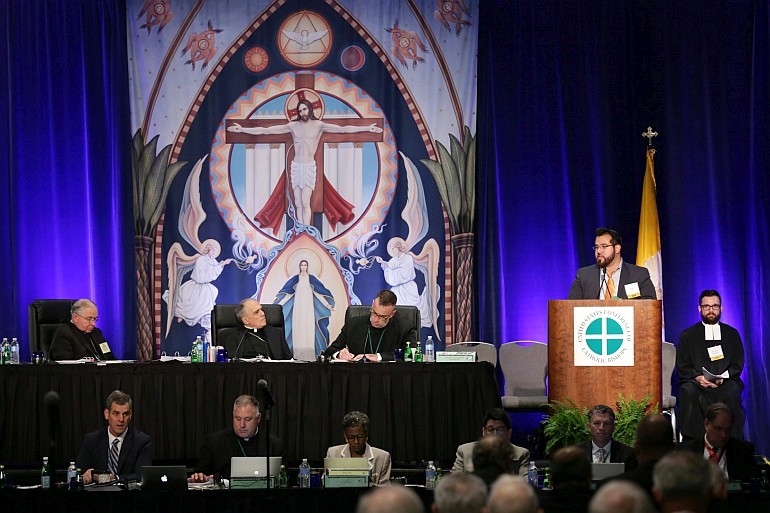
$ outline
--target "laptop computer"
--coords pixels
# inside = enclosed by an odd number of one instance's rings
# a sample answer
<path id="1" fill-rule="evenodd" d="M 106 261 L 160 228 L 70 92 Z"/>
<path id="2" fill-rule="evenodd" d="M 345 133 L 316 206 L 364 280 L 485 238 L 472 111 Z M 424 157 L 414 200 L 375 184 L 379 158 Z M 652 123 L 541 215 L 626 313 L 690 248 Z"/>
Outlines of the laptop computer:
<path id="1" fill-rule="evenodd" d="M 257 457 L 232 457 L 231 461 L 230 478 L 257 478 L 268 477 L 268 472 L 266 458 L 262 456 Z M 279 476 L 282 459 L 279 455 L 278 457 L 270 457 L 269 470 L 269 476 L 274 477 Z"/>
<path id="2" fill-rule="evenodd" d="M 625 463 L 592 463 L 592 480 L 595 481 L 603 480 L 621 474 L 625 472 Z"/>
<path id="3" fill-rule="evenodd" d="M 183 464 L 176 466 L 144 466 L 140 468 L 140 473 L 143 490 L 172 490 L 174 491 L 187 490 L 187 469 Z"/>

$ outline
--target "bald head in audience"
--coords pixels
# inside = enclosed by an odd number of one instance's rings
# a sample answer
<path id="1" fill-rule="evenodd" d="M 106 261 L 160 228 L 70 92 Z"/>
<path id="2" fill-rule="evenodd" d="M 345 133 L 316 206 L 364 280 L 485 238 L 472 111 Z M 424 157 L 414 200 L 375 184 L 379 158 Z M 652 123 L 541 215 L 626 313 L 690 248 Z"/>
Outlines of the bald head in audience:
<path id="1" fill-rule="evenodd" d="M 487 487 L 482 479 L 472 474 L 460 472 L 455 472 L 442 477 L 434 493 L 434 502 L 432 506 L 432 513 L 482 513 L 487 497 Z"/>
<path id="2" fill-rule="evenodd" d="M 712 492 L 713 475 L 709 467 L 709 461 L 705 460 L 701 455 L 683 451 L 673 451 L 662 457 L 656 464 L 653 473 L 653 494 L 661 508 L 662 513 L 682 511 L 691 511 L 695 513 L 703 513 L 707 511 Z"/>
<path id="3" fill-rule="evenodd" d="M 491 489 L 487 502 L 487 513 L 542 513 L 534 490 L 523 477 L 510 475 L 506 474 L 499 477 L 494 483 Z"/>
<path id="4" fill-rule="evenodd" d="M 404 513 L 424 513 L 424 507 L 422 502 L 418 495 L 412 490 L 400 485 L 381 487 L 363 496 L 359 501 L 356 509 L 356 513 L 391 513 L 395 512 Z"/>
<path id="5" fill-rule="evenodd" d="M 610 482 L 600 488 L 594 495 L 589 504 L 589 513 L 654 513 L 655 509 L 649 497 L 648 493 L 635 484 L 627 481 L 618 480 Z"/>

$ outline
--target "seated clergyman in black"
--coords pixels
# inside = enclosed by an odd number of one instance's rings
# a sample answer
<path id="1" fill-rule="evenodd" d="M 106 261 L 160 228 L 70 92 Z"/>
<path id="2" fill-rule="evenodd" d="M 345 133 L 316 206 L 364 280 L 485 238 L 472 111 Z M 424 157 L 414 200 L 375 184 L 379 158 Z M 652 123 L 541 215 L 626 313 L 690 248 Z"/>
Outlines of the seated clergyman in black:
<path id="1" fill-rule="evenodd" d="M 97 305 L 88 299 L 80 299 L 74 303 L 71 309 L 71 318 L 69 322 L 59 325 L 54 335 L 49 351 L 49 359 L 54 360 L 77 360 L 83 358 L 93 358 L 97 360 L 115 360 L 114 356 L 100 329 L 94 326 L 99 319 Z"/>
<path id="2" fill-rule="evenodd" d="M 234 401 L 232 427 L 207 435 L 196 465 L 196 472 L 187 480 L 191 482 L 204 482 L 213 478 L 214 473 L 227 479 L 230 475 L 231 457 L 243 457 L 266 456 L 268 452 L 268 439 L 270 444 L 269 451 L 270 456 L 282 456 L 283 445 L 280 439 L 267 433 L 259 428 L 261 417 L 259 401 L 254 397 L 249 395 L 241 395 Z"/>
<path id="3" fill-rule="evenodd" d="M 337 338 L 324 353 L 326 357 L 349 361 L 358 361 L 365 360 L 372 361 L 393 360 L 395 349 L 405 349 L 407 341 L 415 342 L 417 338 L 416 329 L 398 316 L 396 308 L 397 298 L 391 290 L 381 290 L 373 300 L 369 317 L 353 317 L 346 322 Z"/>
<path id="4" fill-rule="evenodd" d="M 219 338 L 219 344 L 224 346 L 230 358 L 254 358 L 258 356 L 263 356 L 275 360 L 292 360 L 292 353 L 280 329 L 273 326 L 267 325 L 266 317 L 261 304 L 253 299 L 243 299 L 236 308 L 236 316 L 243 325 L 223 331 Z"/>

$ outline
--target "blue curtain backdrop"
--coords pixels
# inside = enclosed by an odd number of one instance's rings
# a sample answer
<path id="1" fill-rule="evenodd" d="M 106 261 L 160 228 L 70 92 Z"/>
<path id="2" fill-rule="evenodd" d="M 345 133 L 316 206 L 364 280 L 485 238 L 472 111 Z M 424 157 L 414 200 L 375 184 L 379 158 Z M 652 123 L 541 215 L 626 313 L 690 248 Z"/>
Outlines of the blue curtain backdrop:
<path id="1" fill-rule="evenodd" d="M 721 291 L 724 306 L 723 321 L 737 328 L 743 337 L 746 353 L 744 405 L 747 411 L 747 436 L 768 451 L 768 340 L 770 309 L 763 296 L 770 288 L 768 272 L 768 213 L 763 199 L 770 197 L 768 105 L 768 69 L 770 42 L 767 1 L 709 2 L 582 2 L 519 0 L 481 3 L 480 57 L 479 204 L 478 312 L 480 339 L 502 343 L 518 339 L 547 340 L 547 299 L 565 299 L 576 269 L 592 263 L 593 229 L 603 225 L 615 227 L 624 236 L 623 257 L 635 261 L 646 140 L 640 136 L 649 124 L 661 134 L 654 143 L 663 261 L 663 281 L 666 339 L 676 342 L 681 331 L 700 319 L 697 309 L 699 291 L 709 287 Z"/>
<path id="2" fill-rule="evenodd" d="M 100 325 L 117 356 L 132 359 L 135 354 L 135 276 L 132 205 L 125 8 L 122 2 L 9 0 L 0 3 L 0 24 L 4 72 L 0 81 L 0 147 L 2 184 L 0 198 L 5 212 L 0 233 L 3 257 L 0 279 L 3 307 L 0 311 L 0 336 L 20 336 L 23 356 L 27 357 L 27 306 L 33 299 L 90 297 L 99 305 Z"/>
<path id="3" fill-rule="evenodd" d="M 768 70 L 770 42 L 767 1 L 642 2 L 582 2 L 527 0 L 481 2 L 480 30 L 478 158 L 479 188 L 477 323 L 480 339 L 500 343 L 516 339 L 546 339 L 546 300 L 565 297 L 576 268 L 591 263 L 593 231 L 597 225 L 614 225 L 624 236 L 623 256 L 634 261 L 644 165 L 644 141 L 640 134 L 649 124 L 658 131 L 656 165 L 663 255 L 666 333 L 669 341 L 698 319 L 697 296 L 703 288 L 717 288 L 723 294 L 723 320 L 741 330 L 746 348 L 747 435 L 767 452 L 767 415 L 768 405 L 768 306 L 761 293 L 769 290 L 767 212 L 762 199 L 770 196 L 768 144 Z M 0 82 L 1 201 L 6 211 L 0 229 L 4 258 L 0 276 L 4 309 L 0 309 L 1 336 L 26 336 L 26 305 L 35 298 L 92 296 L 99 304 L 103 327 L 120 357 L 131 358 L 135 353 L 134 259 L 131 205 L 125 9 L 121 2 L 11 0 L 0 4 L 6 74 Z"/>

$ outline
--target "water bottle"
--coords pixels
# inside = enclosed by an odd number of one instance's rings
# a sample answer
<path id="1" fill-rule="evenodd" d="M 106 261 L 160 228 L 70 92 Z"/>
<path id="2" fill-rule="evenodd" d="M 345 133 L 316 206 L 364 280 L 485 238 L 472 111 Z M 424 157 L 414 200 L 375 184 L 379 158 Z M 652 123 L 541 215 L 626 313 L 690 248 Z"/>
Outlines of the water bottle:
<path id="1" fill-rule="evenodd" d="M 43 459 L 43 465 L 41 471 L 41 485 L 43 489 L 50 489 L 52 482 L 52 474 L 51 469 L 49 465 L 49 461 L 47 455 Z"/>
<path id="2" fill-rule="evenodd" d="M 298 483 L 300 488 L 310 488 L 310 466 L 308 462 L 307 458 L 303 458 L 303 460 L 299 467 Z"/>
<path id="3" fill-rule="evenodd" d="M 417 344 L 417 346 L 414 352 L 414 362 L 418 362 L 419 363 L 423 362 L 423 356 L 420 343 L 418 339 Z"/>
<path id="4" fill-rule="evenodd" d="M 433 461 L 429 461 L 427 466 L 425 470 L 425 488 L 430 490 L 434 489 L 436 484 L 437 472 L 436 468 L 433 463 Z"/>
<path id="5" fill-rule="evenodd" d="M 428 336 L 425 346 L 425 362 L 435 362 L 435 349 L 434 342 L 432 336 Z"/>
<path id="6" fill-rule="evenodd" d="M 527 474 L 529 484 L 536 488 L 538 487 L 538 469 L 534 461 L 530 461 Z"/>
<path id="7" fill-rule="evenodd" d="M 70 491 L 75 491 L 77 486 L 76 481 L 77 483 L 77 468 L 74 461 L 71 461 L 67 469 L 67 480 L 68 486 Z"/>
<path id="8" fill-rule="evenodd" d="M 404 357 L 404 361 L 407 362 L 413 361 L 413 353 L 410 345 L 410 341 L 407 341 L 407 344 Z"/>
<path id="9" fill-rule="evenodd" d="M 20 364 L 20 352 L 19 354 L 20 349 L 18 340 L 15 336 L 12 340 L 10 347 L 11 357 L 11 363 L 16 365 Z"/>
<path id="10" fill-rule="evenodd" d="M 203 344 L 203 348 L 202 353 L 203 357 L 202 361 L 205 362 L 211 362 L 210 357 L 210 348 L 211 344 L 207 339 Z"/>
<path id="11" fill-rule="evenodd" d="M 203 356 L 202 352 L 203 348 L 203 342 L 200 336 L 197 336 L 195 341 L 194 341 L 191 353 L 191 363 L 201 363 L 203 360 Z"/>
<path id="12" fill-rule="evenodd" d="M 6 478 L 4 465 L 0 464 L 0 490 L 6 488 Z"/>
<path id="13" fill-rule="evenodd" d="M 0 349 L 0 364 L 6 365 L 11 363 L 10 358 L 11 360 L 10 346 L 7 338 L 3 338 L 2 346 Z"/>
<path id="14" fill-rule="evenodd" d="M 85 485 L 83 475 L 81 468 L 78 467 L 76 470 L 76 483 L 77 485 L 76 490 L 79 491 L 84 491 L 84 487 Z"/>
<path id="15" fill-rule="evenodd" d="M 288 488 L 288 475 L 286 469 L 284 465 L 281 465 L 280 470 L 278 483 L 278 487 L 281 488 Z"/>

